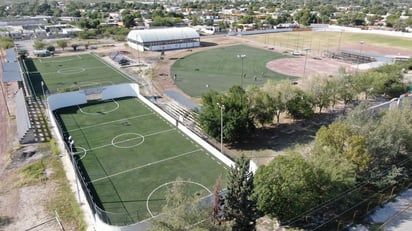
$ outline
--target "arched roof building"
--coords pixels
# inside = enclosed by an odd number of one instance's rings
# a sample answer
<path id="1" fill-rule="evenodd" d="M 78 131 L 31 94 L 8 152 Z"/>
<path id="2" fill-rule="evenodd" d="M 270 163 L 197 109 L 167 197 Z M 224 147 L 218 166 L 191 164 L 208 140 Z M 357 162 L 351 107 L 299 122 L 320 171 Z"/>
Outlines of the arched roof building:
<path id="1" fill-rule="evenodd" d="M 130 31 L 127 37 L 127 41 L 129 46 L 140 51 L 148 50 L 155 51 L 160 51 L 178 49 L 184 49 L 196 47 L 200 47 L 200 36 L 195 30 L 191 28 L 186 27 L 184 28 L 172 28 L 160 29 L 138 30 L 134 30 Z"/>

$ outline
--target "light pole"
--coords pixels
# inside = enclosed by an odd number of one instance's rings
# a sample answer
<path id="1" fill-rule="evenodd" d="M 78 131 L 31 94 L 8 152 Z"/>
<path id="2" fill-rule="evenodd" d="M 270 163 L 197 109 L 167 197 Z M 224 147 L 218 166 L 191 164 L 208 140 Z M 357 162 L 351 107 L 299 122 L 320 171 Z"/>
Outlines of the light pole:
<path id="1" fill-rule="evenodd" d="M 305 75 L 306 71 L 307 59 L 308 55 L 308 51 L 310 51 L 310 48 L 304 48 L 305 54 L 305 60 L 304 64 L 303 77 L 305 77 L 306 73 Z"/>
<path id="2" fill-rule="evenodd" d="M 45 94 L 44 87 L 44 83 L 45 82 L 41 81 L 41 85 L 43 97 L 43 101 L 45 101 Z"/>
<path id="3" fill-rule="evenodd" d="M 359 72 L 359 64 L 361 60 L 362 50 L 364 42 L 365 41 L 360 41 L 360 48 L 359 55 L 357 63 L 357 72 Z"/>
<path id="4" fill-rule="evenodd" d="M 72 161 L 74 172 L 74 176 L 76 184 L 77 190 L 77 194 L 79 203 L 81 203 L 80 198 L 79 186 L 78 184 L 76 166 L 74 156 L 73 150 L 74 140 L 72 140 L 71 136 L 69 136 L 68 141 L 69 142 L 70 154 Z"/>
<path id="5" fill-rule="evenodd" d="M 246 58 L 246 55 L 244 54 L 239 54 L 238 53 L 237 58 L 239 58 L 243 61 L 241 61 L 242 65 L 241 70 L 241 86 L 243 89 L 243 84 L 244 72 L 244 68 L 243 70 L 244 64 L 244 58 Z"/>
<path id="6" fill-rule="evenodd" d="M 221 152 L 223 155 L 223 111 L 225 108 L 226 107 L 222 104 L 218 103 L 217 104 L 220 109 L 220 117 L 221 133 L 220 137 L 221 139 L 221 145 L 220 150 L 221 148 Z"/>

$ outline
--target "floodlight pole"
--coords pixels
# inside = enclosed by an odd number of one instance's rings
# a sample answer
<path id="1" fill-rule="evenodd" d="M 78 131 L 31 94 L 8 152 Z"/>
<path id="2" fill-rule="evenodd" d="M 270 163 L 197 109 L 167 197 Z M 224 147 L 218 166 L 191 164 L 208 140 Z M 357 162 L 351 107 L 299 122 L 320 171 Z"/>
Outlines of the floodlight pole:
<path id="1" fill-rule="evenodd" d="M 303 77 L 306 77 L 306 69 L 307 61 L 308 51 L 310 51 L 310 48 L 304 48 L 305 54 L 305 60 L 304 64 Z"/>
<path id="2" fill-rule="evenodd" d="M 220 109 L 220 118 L 221 132 L 220 139 L 221 137 L 221 141 L 220 144 L 221 142 L 220 146 L 221 144 L 220 150 L 221 148 L 221 152 L 223 155 L 223 111 L 225 108 L 226 107 L 222 104 L 218 103 L 217 104 Z"/>
<path id="3" fill-rule="evenodd" d="M 357 74 L 359 71 L 359 65 L 361 58 L 363 45 L 364 43 L 364 41 L 360 41 L 360 46 L 359 57 L 357 63 Z"/>
<path id="4" fill-rule="evenodd" d="M 244 68 L 243 70 L 244 66 L 244 58 L 246 58 L 246 55 L 244 54 L 239 54 L 238 53 L 237 58 L 239 58 L 243 61 L 241 61 L 242 65 L 241 70 L 241 86 L 243 89 L 243 84 L 244 72 Z"/>
<path id="5" fill-rule="evenodd" d="M 77 194 L 79 203 L 81 203 L 80 196 L 78 181 L 77 176 L 76 166 L 74 156 L 73 150 L 74 140 L 71 139 L 71 137 L 70 135 L 68 142 L 69 142 L 70 154 L 72 161 L 74 173 L 75 183 L 76 181 Z"/>
<path id="6" fill-rule="evenodd" d="M 46 98 L 45 97 L 44 84 L 43 80 L 42 82 L 41 80 L 41 85 L 43 97 L 43 101 L 45 101 Z"/>

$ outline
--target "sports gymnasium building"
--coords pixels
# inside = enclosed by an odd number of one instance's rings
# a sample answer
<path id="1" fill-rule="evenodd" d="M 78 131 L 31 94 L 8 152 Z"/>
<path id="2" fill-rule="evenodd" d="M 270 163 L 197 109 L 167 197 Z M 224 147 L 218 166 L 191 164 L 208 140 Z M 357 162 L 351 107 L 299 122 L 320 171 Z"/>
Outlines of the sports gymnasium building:
<path id="1" fill-rule="evenodd" d="M 192 28 L 185 27 L 183 28 L 172 28 L 160 29 L 138 30 L 134 30 L 130 31 L 127 37 L 128 44 L 130 47 L 140 51 L 150 50 L 151 51 L 159 51 L 179 49 L 184 49 L 198 47 L 200 46 L 200 35 Z"/>

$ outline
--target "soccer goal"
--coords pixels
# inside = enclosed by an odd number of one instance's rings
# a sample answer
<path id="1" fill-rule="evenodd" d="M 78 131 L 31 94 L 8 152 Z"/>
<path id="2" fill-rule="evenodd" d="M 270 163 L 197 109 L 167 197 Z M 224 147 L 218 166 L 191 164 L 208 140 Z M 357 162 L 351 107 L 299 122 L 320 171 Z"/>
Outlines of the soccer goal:
<path id="1" fill-rule="evenodd" d="M 102 100 L 102 93 L 104 89 L 103 86 L 99 85 L 97 87 L 83 88 L 82 90 L 86 96 L 88 102 L 91 101 L 98 101 Z"/>

